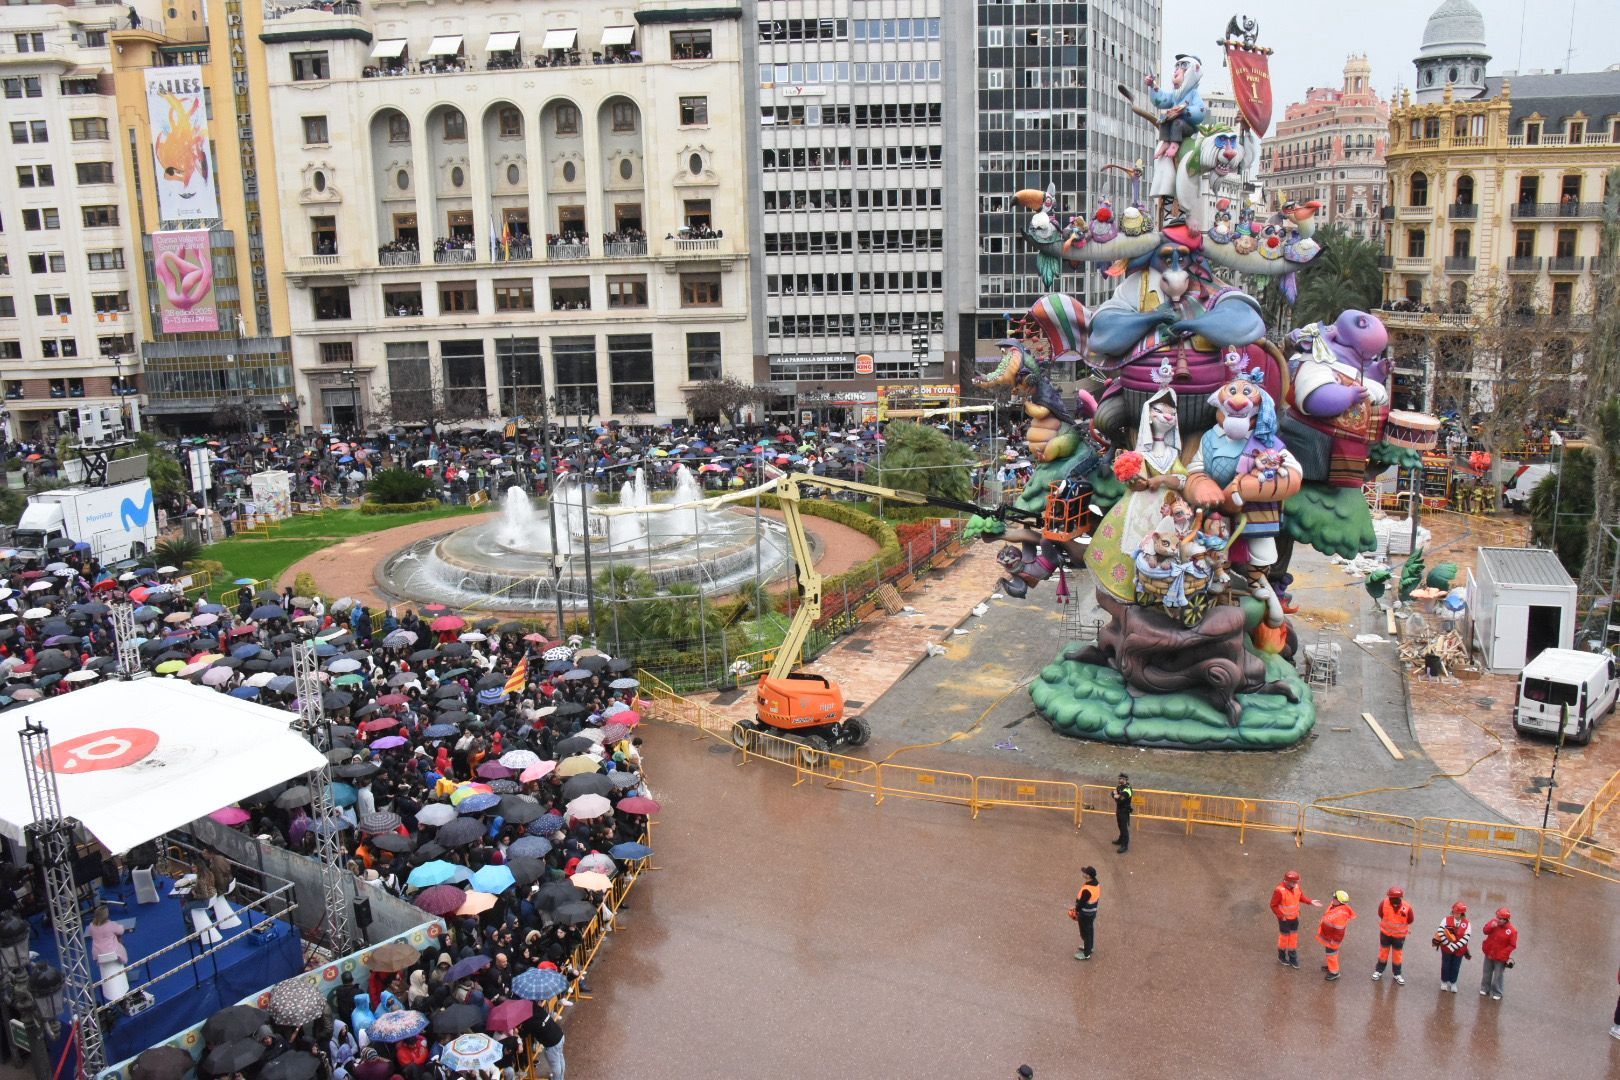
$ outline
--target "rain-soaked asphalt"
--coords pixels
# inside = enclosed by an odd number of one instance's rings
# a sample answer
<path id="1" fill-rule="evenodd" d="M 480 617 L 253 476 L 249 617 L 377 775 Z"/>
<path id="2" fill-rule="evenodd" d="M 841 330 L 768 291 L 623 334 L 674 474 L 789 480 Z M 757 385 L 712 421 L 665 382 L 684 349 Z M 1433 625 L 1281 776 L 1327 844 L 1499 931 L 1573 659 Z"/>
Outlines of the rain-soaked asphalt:
<path id="1" fill-rule="evenodd" d="M 566 1027 L 569 1075 L 578 1078 L 1011 1078 L 1027 1062 L 1038 1078 L 1503 1077 L 1572 1080 L 1620 1076 L 1620 1042 L 1608 1037 L 1620 959 L 1620 887 L 1542 877 L 1511 865 L 1458 856 L 1445 868 L 1431 853 L 1411 868 L 1405 850 L 1318 839 L 1297 851 L 1290 838 L 1179 834 L 1169 826 L 1146 825 L 1126 857 L 1114 854 L 1112 822 L 1088 817 L 1082 832 L 1035 811 L 994 810 L 973 822 L 965 809 L 791 785 L 791 772 L 761 761 L 738 768 L 733 752 L 656 723 L 646 731 L 654 789 L 663 804 L 653 838 L 660 870 L 645 876 L 591 977 L 594 998 L 571 1008 Z M 1429 934 L 1454 899 L 1466 900 L 1478 926 L 1505 902 L 1522 930 L 1521 947 L 1500 1003 L 1478 996 L 1479 959 L 1466 963 L 1459 995 L 1441 994 Z M 1302 929 L 1302 971 L 1279 967 L 1267 900 L 1287 868 L 1298 868 L 1312 897 L 1345 888 L 1359 914 L 1349 931 L 1343 980 L 1323 982 L 1312 911 Z M 1369 981 L 1376 950 L 1376 901 L 1392 883 L 1403 883 L 1419 914 L 1404 987 Z M 1075 925 L 1065 915 L 1086 862 L 1099 867 L 1103 889 L 1096 958 L 1077 963 Z"/>

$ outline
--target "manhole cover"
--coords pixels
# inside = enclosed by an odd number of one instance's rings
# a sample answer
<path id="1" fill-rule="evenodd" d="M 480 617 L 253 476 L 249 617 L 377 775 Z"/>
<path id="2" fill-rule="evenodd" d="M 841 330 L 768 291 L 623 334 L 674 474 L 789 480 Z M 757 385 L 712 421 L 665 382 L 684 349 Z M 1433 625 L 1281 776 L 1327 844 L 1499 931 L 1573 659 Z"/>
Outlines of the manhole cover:
<path id="1" fill-rule="evenodd" d="M 1559 801 L 1556 805 L 1558 810 L 1563 813 L 1578 814 L 1585 810 L 1585 804 L 1573 803 L 1569 802 Z"/>

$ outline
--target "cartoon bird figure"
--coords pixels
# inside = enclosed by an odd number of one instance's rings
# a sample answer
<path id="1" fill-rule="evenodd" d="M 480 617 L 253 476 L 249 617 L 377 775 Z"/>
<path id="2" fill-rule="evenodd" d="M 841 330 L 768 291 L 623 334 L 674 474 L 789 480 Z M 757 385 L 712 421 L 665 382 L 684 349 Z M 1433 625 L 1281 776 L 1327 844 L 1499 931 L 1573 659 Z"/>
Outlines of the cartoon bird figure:
<path id="1" fill-rule="evenodd" d="M 1148 221 L 1147 217 L 1141 208 L 1134 205 L 1128 205 L 1120 212 L 1121 230 L 1128 236 L 1134 237 L 1142 235 L 1148 228 Z"/>
<path id="2" fill-rule="evenodd" d="M 1109 199 L 1104 197 L 1092 216 L 1091 237 L 1094 242 L 1106 243 L 1116 238 L 1119 232 L 1119 226 Z"/>
<path id="3" fill-rule="evenodd" d="M 1036 260 L 1037 270 L 1047 291 L 1053 289 L 1061 276 L 1062 262 L 1058 252 L 1062 232 L 1052 216 L 1058 204 L 1055 184 L 1049 184 L 1044 192 L 1034 189 L 1022 189 L 1015 194 L 1015 201 L 1021 206 L 1034 211 L 1022 230 L 1037 248 Z"/>

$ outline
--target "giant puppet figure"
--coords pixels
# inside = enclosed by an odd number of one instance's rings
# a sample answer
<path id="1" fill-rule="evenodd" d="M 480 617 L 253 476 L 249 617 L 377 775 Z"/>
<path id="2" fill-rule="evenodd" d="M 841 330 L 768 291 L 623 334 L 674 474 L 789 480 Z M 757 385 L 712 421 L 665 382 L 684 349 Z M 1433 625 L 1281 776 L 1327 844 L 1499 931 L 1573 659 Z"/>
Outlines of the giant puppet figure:
<path id="1" fill-rule="evenodd" d="M 1020 191 L 1018 201 L 1033 212 L 1024 232 L 1050 290 L 1063 267 L 1099 263 L 1117 283 L 1112 296 L 1091 313 L 1079 312 L 1097 407 L 1090 434 L 1107 451 L 1090 477 L 1092 513 L 1101 515 L 1083 550 L 1105 621 L 1094 644 L 1076 645 L 1044 670 L 1030 691 L 1038 709 L 1062 734 L 1135 745 L 1222 749 L 1266 749 L 1295 745 L 1315 723 L 1311 696 L 1289 662 L 1294 640 L 1273 581 L 1287 536 L 1285 506 L 1306 484 L 1306 468 L 1291 446 L 1283 422 L 1296 397 L 1284 353 L 1268 341 L 1261 308 L 1229 274 L 1284 278 L 1316 257 L 1314 203 L 1265 208 L 1252 187 L 1264 102 L 1250 100 L 1238 129 L 1198 122 L 1197 58 L 1180 56 L 1168 90 L 1153 84 L 1155 112 L 1132 107 L 1158 128 L 1157 162 L 1148 206 L 1107 201 L 1060 224 L 1055 191 Z M 1235 19 L 1222 48 L 1263 70 L 1265 53 Z M 1318 398 L 1329 440 L 1344 393 L 1331 391 Z M 1329 376 L 1313 369 L 1306 374 L 1314 392 Z M 1261 82 L 1243 80 L 1253 97 Z"/>

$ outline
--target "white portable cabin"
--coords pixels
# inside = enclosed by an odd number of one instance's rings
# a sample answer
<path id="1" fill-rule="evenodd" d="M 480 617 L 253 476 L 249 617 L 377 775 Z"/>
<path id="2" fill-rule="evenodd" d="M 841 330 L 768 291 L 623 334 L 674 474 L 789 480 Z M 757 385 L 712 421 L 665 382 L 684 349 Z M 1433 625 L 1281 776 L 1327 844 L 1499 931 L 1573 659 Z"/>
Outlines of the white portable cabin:
<path id="1" fill-rule="evenodd" d="M 1475 566 L 1467 575 L 1467 601 L 1473 627 L 1473 644 L 1484 658 L 1484 666 L 1493 673 L 1519 673 L 1529 661 L 1547 649 L 1572 649 L 1575 640 L 1577 587 L 1552 550 L 1540 548 L 1479 547 Z"/>

